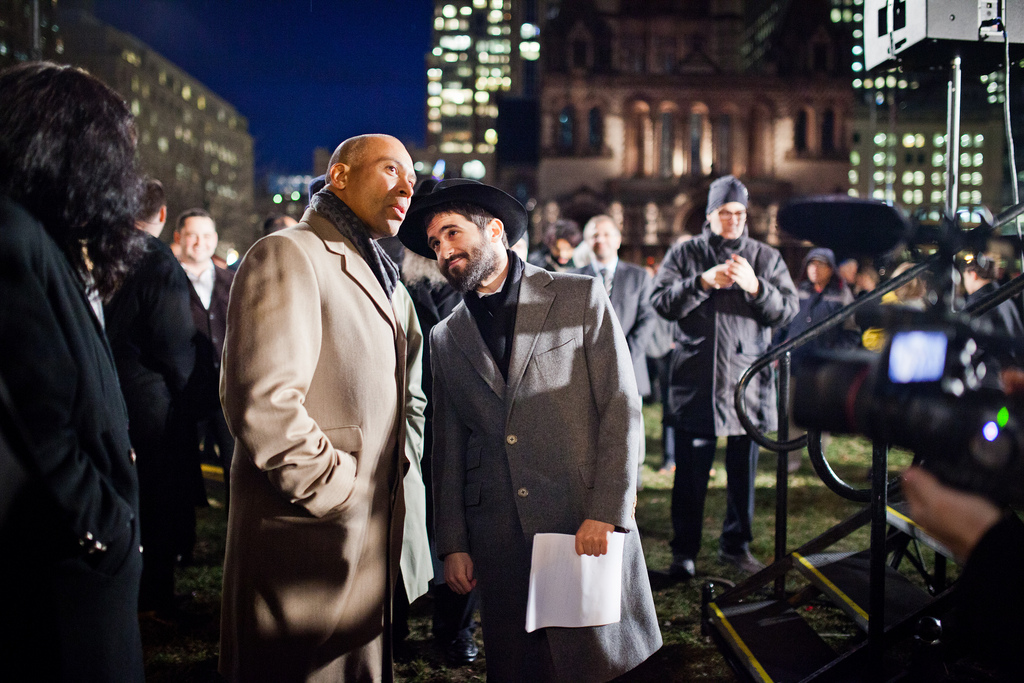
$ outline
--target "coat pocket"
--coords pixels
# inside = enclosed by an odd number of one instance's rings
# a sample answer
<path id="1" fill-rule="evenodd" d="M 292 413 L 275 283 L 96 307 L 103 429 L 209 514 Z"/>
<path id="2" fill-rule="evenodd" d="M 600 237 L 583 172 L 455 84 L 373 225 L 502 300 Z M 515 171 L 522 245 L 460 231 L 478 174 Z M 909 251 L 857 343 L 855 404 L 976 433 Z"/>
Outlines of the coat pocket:
<path id="1" fill-rule="evenodd" d="M 567 386 L 571 383 L 575 366 L 575 353 L 580 343 L 574 336 L 568 339 L 556 341 L 553 346 L 545 350 L 534 354 L 530 363 L 536 373 L 537 379 L 549 390 Z"/>
<path id="2" fill-rule="evenodd" d="M 481 493 L 481 488 L 479 482 L 472 482 L 474 483 L 469 483 L 464 486 L 464 507 L 478 506 L 480 505 Z"/>
<path id="3" fill-rule="evenodd" d="M 333 446 L 338 450 L 345 451 L 349 453 L 354 454 L 361 451 L 363 447 L 363 435 L 360 427 L 356 425 L 347 426 L 325 429 L 323 431 Z"/>
<path id="4" fill-rule="evenodd" d="M 337 464 L 341 465 L 344 459 L 349 458 L 353 464 L 353 472 L 358 472 L 359 454 L 363 448 L 363 435 L 360 427 L 355 425 L 325 429 L 324 433 L 338 454 Z"/>

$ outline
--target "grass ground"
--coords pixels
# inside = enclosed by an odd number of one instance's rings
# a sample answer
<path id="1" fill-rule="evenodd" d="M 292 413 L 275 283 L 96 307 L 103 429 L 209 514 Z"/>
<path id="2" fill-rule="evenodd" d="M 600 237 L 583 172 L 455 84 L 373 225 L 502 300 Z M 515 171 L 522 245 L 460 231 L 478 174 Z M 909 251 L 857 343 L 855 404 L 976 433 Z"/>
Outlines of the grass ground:
<path id="1" fill-rule="evenodd" d="M 189 610 L 196 616 L 187 626 L 163 623 L 151 619 L 142 621 L 147 680 L 158 683 L 175 683 L 216 681 L 220 587 L 226 519 L 219 501 L 223 491 L 218 484 L 208 482 L 213 506 L 199 511 L 198 542 L 193 565 L 178 569 L 178 591 L 192 594 Z M 725 471 L 720 451 L 707 498 L 704 546 L 697 562 L 698 580 L 656 589 L 655 600 L 665 646 L 644 665 L 623 679 L 635 682 L 730 681 L 735 678 L 716 649 L 700 632 L 700 586 L 711 576 L 733 581 L 741 578 L 736 570 L 718 565 L 715 556 L 725 505 Z M 644 487 L 638 497 L 637 518 L 649 569 L 666 569 L 671 558 L 668 543 L 672 535 L 669 511 L 672 482 L 671 474 L 661 474 L 660 407 L 647 405 L 645 412 L 648 435 L 648 451 L 643 473 Z M 829 492 L 813 472 L 805 457 L 800 470 L 789 478 L 788 546 L 794 549 L 857 511 L 860 507 Z M 410 661 L 397 665 L 398 680 L 421 683 L 485 681 L 485 657 L 470 666 L 449 669 L 430 638 L 430 598 L 423 598 L 411 607 Z M 753 554 L 768 562 L 773 555 L 776 455 L 762 450 L 756 483 Z M 858 439 L 834 437 L 828 447 L 828 458 L 837 474 L 853 485 L 866 488 L 866 473 L 871 457 L 870 444 Z M 812 617 L 824 621 L 829 637 L 839 642 L 851 636 L 838 619 L 833 626 L 827 608 Z M 894 452 L 890 458 L 891 477 L 907 466 L 910 457 Z M 845 540 L 849 549 L 867 547 L 867 530 L 863 529 Z"/>

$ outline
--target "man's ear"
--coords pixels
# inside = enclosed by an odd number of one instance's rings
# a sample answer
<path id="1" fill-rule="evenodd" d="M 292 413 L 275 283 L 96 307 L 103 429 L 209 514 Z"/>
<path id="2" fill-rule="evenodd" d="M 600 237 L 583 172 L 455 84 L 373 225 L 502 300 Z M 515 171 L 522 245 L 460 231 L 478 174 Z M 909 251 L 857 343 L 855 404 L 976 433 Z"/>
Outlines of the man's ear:
<path id="1" fill-rule="evenodd" d="M 342 190 L 346 189 L 348 178 L 348 174 L 350 167 L 342 162 L 338 162 L 329 168 L 327 174 L 327 179 L 330 185 L 337 189 Z"/>
<path id="2" fill-rule="evenodd" d="M 493 243 L 500 243 L 502 234 L 504 230 L 503 222 L 497 218 L 492 218 L 487 227 L 489 241 Z"/>
<path id="3" fill-rule="evenodd" d="M 167 218 L 167 209 L 166 205 L 162 205 L 160 209 L 158 218 L 158 222 L 165 223 Z"/>

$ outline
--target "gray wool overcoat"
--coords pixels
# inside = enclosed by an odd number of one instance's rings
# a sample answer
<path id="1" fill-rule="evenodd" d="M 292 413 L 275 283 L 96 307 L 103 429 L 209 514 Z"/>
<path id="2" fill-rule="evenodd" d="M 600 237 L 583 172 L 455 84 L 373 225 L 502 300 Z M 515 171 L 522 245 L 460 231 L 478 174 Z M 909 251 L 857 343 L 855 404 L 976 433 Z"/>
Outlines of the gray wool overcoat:
<path id="1" fill-rule="evenodd" d="M 639 400 L 628 347 L 603 287 L 591 277 L 551 273 L 524 263 L 507 385 L 464 303 L 433 329 L 431 361 L 434 379 L 434 490 L 437 551 L 440 557 L 455 552 L 469 552 L 481 594 L 488 681 L 542 681 L 543 661 L 550 655 L 555 680 L 594 683 L 609 680 L 640 664 L 663 644 L 634 515 L 638 447 L 642 434 Z M 548 628 L 526 634 L 525 619 L 533 535 L 542 532 L 575 533 L 586 518 L 613 524 L 625 533 L 620 623 L 588 628 Z"/>

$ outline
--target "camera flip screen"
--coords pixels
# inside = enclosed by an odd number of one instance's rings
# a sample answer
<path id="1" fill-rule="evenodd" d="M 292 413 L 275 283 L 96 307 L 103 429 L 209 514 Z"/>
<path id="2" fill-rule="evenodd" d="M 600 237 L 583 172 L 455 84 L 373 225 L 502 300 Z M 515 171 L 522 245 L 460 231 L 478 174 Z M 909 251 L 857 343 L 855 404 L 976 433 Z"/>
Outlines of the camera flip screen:
<path id="1" fill-rule="evenodd" d="M 890 348 L 888 374 L 891 382 L 901 384 L 921 382 L 934 382 L 941 379 L 945 366 L 948 339 L 946 333 L 939 331 L 907 331 L 894 333 Z"/>

